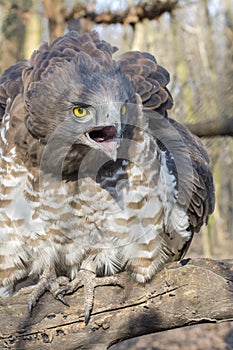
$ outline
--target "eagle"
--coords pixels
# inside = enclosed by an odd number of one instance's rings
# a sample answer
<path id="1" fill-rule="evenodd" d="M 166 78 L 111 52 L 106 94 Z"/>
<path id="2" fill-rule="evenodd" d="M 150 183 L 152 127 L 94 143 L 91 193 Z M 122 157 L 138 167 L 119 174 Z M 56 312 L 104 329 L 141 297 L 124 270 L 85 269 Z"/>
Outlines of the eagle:
<path id="1" fill-rule="evenodd" d="M 200 139 L 190 133 L 187 128 L 168 116 L 168 111 L 172 108 L 173 99 L 167 86 L 170 78 L 167 70 L 158 64 L 154 56 L 147 52 L 131 51 L 118 56 L 114 54 L 118 49 L 100 38 L 96 32 L 81 34 L 71 31 L 49 44 L 45 42 L 34 52 L 29 60 L 21 60 L 7 69 L 0 78 L 1 147 L 0 172 L 0 285 L 2 295 L 11 295 L 24 280 L 35 283 L 28 302 L 30 313 L 44 291 L 50 291 L 55 298 L 65 303 L 64 295 L 84 286 L 85 322 L 89 320 L 93 304 L 94 288 L 100 285 L 118 284 L 117 272 L 126 271 L 139 283 L 149 282 L 166 263 L 180 260 L 186 252 L 194 235 L 207 221 L 214 208 L 214 186 L 207 153 Z"/>

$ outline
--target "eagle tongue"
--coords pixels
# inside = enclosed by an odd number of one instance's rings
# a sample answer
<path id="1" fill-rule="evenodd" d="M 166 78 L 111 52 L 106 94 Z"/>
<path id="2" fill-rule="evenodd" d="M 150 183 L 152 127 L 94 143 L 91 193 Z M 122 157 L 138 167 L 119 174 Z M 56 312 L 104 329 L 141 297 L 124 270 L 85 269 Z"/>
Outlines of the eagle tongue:
<path id="1" fill-rule="evenodd" d="M 113 139 L 113 140 L 102 141 L 101 144 L 103 146 L 110 152 L 112 152 L 116 146 L 117 142 L 117 141 Z"/>

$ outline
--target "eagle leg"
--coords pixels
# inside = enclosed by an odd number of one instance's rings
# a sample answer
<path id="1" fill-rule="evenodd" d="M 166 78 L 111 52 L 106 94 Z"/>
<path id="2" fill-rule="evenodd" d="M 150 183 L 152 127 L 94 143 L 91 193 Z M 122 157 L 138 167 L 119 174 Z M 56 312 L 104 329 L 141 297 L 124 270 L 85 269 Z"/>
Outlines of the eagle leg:
<path id="1" fill-rule="evenodd" d="M 94 293 L 94 289 L 99 286 L 114 285 L 118 285 L 122 288 L 122 284 L 119 282 L 119 278 L 114 276 L 97 277 L 95 273 L 91 270 L 81 267 L 78 273 L 76 278 L 59 290 L 58 290 L 56 294 L 56 298 L 60 298 L 59 295 L 69 294 L 74 293 L 79 287 L 84 287 L 84 310 L 85 324 L 87 325 L 89 321 L 91 312 L 93 307 Z"/>
<path id="2" fill-rule="evenodd" d="M 57 277 L 55 270 L 53 267 L 50 266 L 46 268 L 41 276 L 39 281 L 35 286 L 32 293 L 31 294 L 28 303 L 28 309 L 30 314 L 32 315 L 32 312 L 33 308 L 36 304 L 40 297 L 47 291 L 49 291 L 55 298 L 59 300 L 64 304 L 68 306 L 69 306 L 62 295 L 57 293 L 58 290 L 63 286 L 68 284 L 69 283 L 69 279 L 65 276 L 61 276 Z"/>

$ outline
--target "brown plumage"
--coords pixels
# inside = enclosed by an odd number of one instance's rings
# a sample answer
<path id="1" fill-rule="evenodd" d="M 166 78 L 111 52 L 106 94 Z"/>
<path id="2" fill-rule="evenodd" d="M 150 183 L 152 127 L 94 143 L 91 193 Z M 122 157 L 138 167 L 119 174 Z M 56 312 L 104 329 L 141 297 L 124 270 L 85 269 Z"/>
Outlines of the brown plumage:
<path id="1" fill-rule="evenodd" d="M 172 98 L 167 86 L 169 79 L 169 73 L 158 64 L 152 54 L 140 52 L 127 52 L 116 59 L 112 58 L 116 48 L 101 40 L 96 33 L 79 35 L 75 32 L 71 32 L 49 44 L 45 43 L 33 54 L 30 60 L 22 60 L 4 72 L 0 80 L 1 143 L 0 252 L 0 283 L 8 292 L 23 279 L 38 275 L 38 281 L 29 301 L 30 310 L 45 290 L 50 290 L 54 296 L 64 302 L 63 295 L 83 285 L 87 285 L 85 300 L 86 321 L 88 320 L 92 304 L 94 286 L 118 282 L 113 275 L 123 270 L 128 270 L 139 283 L 149 281 L 166 262 L 181 259 L 190 244 L 194 231 L 198 232 L 214 208 L 214 187 L 207 154 L 201 142 L 184 127 L 168 117 L 168 111 L 172 106 Z"/>

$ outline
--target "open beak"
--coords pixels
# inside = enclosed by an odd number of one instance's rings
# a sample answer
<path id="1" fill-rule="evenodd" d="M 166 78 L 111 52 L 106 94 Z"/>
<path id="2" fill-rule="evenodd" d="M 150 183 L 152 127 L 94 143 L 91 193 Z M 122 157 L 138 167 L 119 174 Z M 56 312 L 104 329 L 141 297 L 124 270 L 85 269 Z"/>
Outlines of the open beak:
<path id="1" fill-rule="evenodd" d="M 85 134 L 89 142 L 93 143 L 92 144 L 95 148 L 99 148 L 103 150 L 107 156 L 116 161 L 117 157 L 117 149 L 119 146 L 119 140 L 120 142 L 119 134 L 117 129 L 115 125 L 111 125 L 109 126 L 97 127 L 93 128 L 87 132 Z"/>

